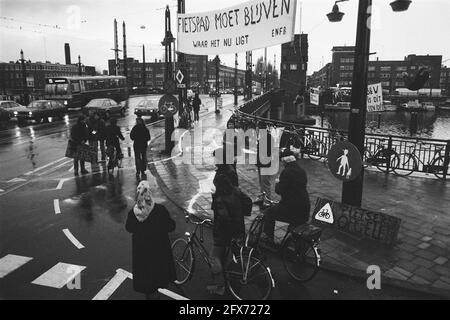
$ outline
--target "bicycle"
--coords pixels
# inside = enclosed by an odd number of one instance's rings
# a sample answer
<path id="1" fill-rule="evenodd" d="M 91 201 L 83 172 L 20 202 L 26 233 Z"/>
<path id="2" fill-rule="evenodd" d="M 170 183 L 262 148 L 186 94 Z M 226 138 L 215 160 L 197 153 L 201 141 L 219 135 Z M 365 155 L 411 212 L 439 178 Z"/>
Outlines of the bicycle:
<path id="1" fill-rule="evenodd" d="M 290 148 L 290 145 L 297 149 L 300 149 L 300 153 L 304 153 L 312 160 L 319 160 L 327 156 L 327 148 L 325 144 L 318 139 L 314 137 L 314 134 L 311 135 L 309 132 L 304 129 L 297 129 L 293 128 L 293 131 L 285 129 L 284 131 L 290 135 L 287 140 L 281 147 L 281 149 L 285 148 Z"/>
<path id="2" fill-rule="evenodd" d="M 255 254 L 254 248 L 247 248 L 239 245 L 237 241 L 233 239 L 231 247 L 227 250 L 226 257 L 228 257 L 231 250 L 232 258 L 223 269 L 226 287 L 233 297 L 239 300 L 265 300 L 269 298 L 275 285 L 271 272 Z M 195 265 L 195 258 L 194 249 L 196 249 L 211 270 L 212 266 L 211 260 L 203 244 L 204 240 L 204 227 L 207 225 L 211 226 L 213 222 L 209 219 L 205 219 L 200 221 L 194 221 L 200 219 L 186 211 L 186 222 L 195 225 L 193 233 L 186 232 L 186 238 L 178 238 L 172 245 L 172 250 L 175 262 L 177 278 L 175 282 L 178 285 L 182 285 L 191 279 L 194 273 Z M 200 236 L 197 236 L 197 232 L 200 232 Z"/>
<path id="3" fill-rule="evenodd" d="M 281 253 L 284 266 L 289 275 L 295 280 L 300 283 L 306 282 L 312 279 L 319 271 L 321 259 L 319 245 L 322 229 L 307 223 L 299 226 L 289 225 L 288 229 L 278 248 L 278 252 Z M 264 213 L 255 218 L 250 227 L 245 240 L 245 246 L 258 249 L 262 234 L 265 220 Z M 266 198 L 266 201 L 272 205 L 276 205 L 276 202 Z"/>
<path id="4" fill-rule="evenodd" d="M 385 139 L 381 139 L 379 144 L 378 144 L 374 153 L 372 153 L 368 147 L 364 148 L 363 164 L 366 169 L 369 166 L 375 165 L 381 172 L 387 173 L 393 171 L 398 166 L 400 161 L 398 153 L 394 150 L 390 149 L 384 145 Z"/>
<path id="5" fill-rule="evenodd" d="M 445 160 L 445 156 L 443 152 L 445 148 L 444 146 L 435 148 L 435 152 L 432 159 L 427 163 L 421 160 L 417 154 L 417 147 L 422 145 L 421 141 L 417 141 L 417 143 L 409 147 L 409 152 L 399 154 L 399 165 L 394 169 L 394 173 L 399 176 L 407 176 L 411 175 L 415 171 L 419 171 L 419 164 L 422 165 L 425 172 L 434 174 L 438 179 L 444 180 Z M 425 148 L 421 147 L 420 150 L 423 151 L 431 151 L 431 147 L 429 148 Z"/>

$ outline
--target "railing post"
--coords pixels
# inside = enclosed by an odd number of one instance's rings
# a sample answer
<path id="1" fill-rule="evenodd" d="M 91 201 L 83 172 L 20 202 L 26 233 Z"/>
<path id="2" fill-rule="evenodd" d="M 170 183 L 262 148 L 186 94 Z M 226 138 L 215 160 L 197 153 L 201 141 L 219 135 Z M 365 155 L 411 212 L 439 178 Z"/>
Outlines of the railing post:
<path id="1" fill-rule="evenodd" d="M 387 159 L 387 163 L 386 165 L 387 167 L 386 174 L 389 174 L 391 164 L 390 163 L 391 158 L 392 144 L 392 136 L 389 136 L 388 145 Z"/>
<path id="2" fill-rule="evenodd" d="M 448 140 L 447 143 L 445 152 L 444 163 L 444 169 L 443 176 L 444 180 L 446 180 L 449 166 L 450 160 L 450 140 Z"/>

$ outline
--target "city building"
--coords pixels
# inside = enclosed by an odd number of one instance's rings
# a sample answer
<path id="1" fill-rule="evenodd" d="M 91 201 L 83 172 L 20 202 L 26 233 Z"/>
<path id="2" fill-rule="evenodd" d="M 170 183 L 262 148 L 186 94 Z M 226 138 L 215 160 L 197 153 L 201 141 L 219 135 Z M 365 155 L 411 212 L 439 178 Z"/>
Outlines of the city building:
<path id="1" fill-rule="evenodd" d="M 77 64 L 71 64 L 69 65 L 57 63 L 51 63 L 50 61 L 42 62 L 38 61 L 36 62 L 26 61 L 25 65 L 27 88 L 28 92 L 33 98 L 37 98 L 44 93 L 45 79 L 50 77 L 71 76 L 79 76 L 79 68 Z M 20 61 L 11 61 L 9 62 L 0 62 L 0 92 L 3 96 L 14 97 L 14 99 L 18 99 L 23 92 L 23 86 L 22 65 Z M 95 67 L 81 65 L 81 71 L 82 75 L 89 76 L 95 76 L 96 72 Z"/>
<path id="2" fill-rule="evenodd" d="M 186 55 L 186 66 L 189 71 L 186 81 L 188 89 L 190 88 L 199 90 L 201 92 L 208 92 L 208 90 L 215 87 L 215 80 L 216 74 L 214 62 L 206 56 L 200 56 Z M 165 62 L 156 60 L 153 62 L 146 62 L 145 67 L 146 87 L 153 88 L 163 88 L 165 69 Z M 143 65 L 140 61 L 130 57 L 131 58 L 127 58 L 128 78 L 128 83 L 130 87 L 143 87 Z M 221 90 L 234 88 L 235 71 L 234 67 L 229 67 L 221 64 L 219 68 L 219 81 Z M 238 87 L 244 87 L 245 70 L 238 70 Z M 108 61 L 109 75 L 115 75 L 115 60 L 112 59 Z M 119 65 L 118 72 L 122 76 L 124 72 L 123 59 L 119 59 Z M 178 69 L 177 62 L 174 70 Z"/>
<path id="3" fill-rule="evenodd" d="M 405 88 L 404 75 L 405 72 L 411 75 L 416 74 L 421 67 L 426 67 L 430 72 L 430 79 L 427 83 L 428 88 L 437 89 L 441 88 L 441 71 L 442 55 L 420 55 L 410 54 L 402 60 L 381 60 L 369 61 L 368 72 L 368 83 L 382 83 L 383 89 L 392 94 L 399 88 Z M 355 47 L 349 46 L 338 46 L 332 48 L 332 62 L 324 66 L 321 70 L 314 72 L 310 78 L 310 86 L 335 87 L 351 87 L 352 85 Z"/>
<path id="4" fill-rule="evenodd" d="M 447 96 L 450 96 L 450 67 L 442 66 L 441 71 L 440 82 L 440 86 L 443 94 Z"/>
<path id="5" fill-rule="evenodd" d="M 280 88 L 285 90 L 287 95 L 294 97 L 300 92 L 302 95 L 306 87 L 306 80 L 308 57 L 308 34 L 296 34 L 293 42 L 286 43 L 282 45 L 281 60 L 281 71 Z"/>

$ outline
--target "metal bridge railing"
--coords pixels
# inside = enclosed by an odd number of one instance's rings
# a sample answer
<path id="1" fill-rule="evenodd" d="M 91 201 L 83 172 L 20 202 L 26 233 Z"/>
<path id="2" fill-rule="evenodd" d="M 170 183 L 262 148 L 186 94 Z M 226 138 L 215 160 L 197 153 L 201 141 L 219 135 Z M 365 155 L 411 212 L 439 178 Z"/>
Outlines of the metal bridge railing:
<path id="1" fill-rule="evenodd" d="M 406 176 L 414 172 L 434 174 L 439 178 L 444 180 L 449 176 L 450 152 L 450 140 L 445 140 L 405 137 L 392 135 L 374 134 L 366 133 L 365 148 L 362 156 L 365 166 L 375 166 L 383 172 L 393 172 L 398 175 Z M 327 159 L 328 152 L 334 144 L 339 141 L 348 139 L 348 131 L 314 127 L 283 121 L 263 118 L 254 114 L 263 104 L 271 101 L 272 91 L 265 94 L 247 102 L 238 108 L 230 121 L 233 121 L 235 126 L 245 130 L 263 126 L 285 128 L 279 147 L 285 147 L 288 143 L 301 150 L 302 157 L 306 155 L 312 159 Z"/>

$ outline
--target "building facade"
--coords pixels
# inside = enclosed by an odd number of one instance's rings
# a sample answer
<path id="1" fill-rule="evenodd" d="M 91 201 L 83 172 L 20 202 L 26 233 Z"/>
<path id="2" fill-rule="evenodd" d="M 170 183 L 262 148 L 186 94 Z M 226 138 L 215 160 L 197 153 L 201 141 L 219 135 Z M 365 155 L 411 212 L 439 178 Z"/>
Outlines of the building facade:
<path id="1" fill-rule="evenodd" d="M 285 90 L 287 95 L 294 97 L 299 93 L 303 94 L 306 88 L 306 80 L 308 61 L 308 39 L 307 34 L 296 34 L 293 42 L 286 43 L 282 45 L 281 60 L 280 88 Z"/>
<path id="2" fill-rule="evenodd" d="M 404 75 L 405 72 L 411 75 L 416 74 L 421 67 L 426 67 L 430 72 L 430 79 L 427 83 L 428 88 L 439 89 L 441 86 L 441 70 L 442 56 L 438 55 L 416 55 L 412 54 L 407 56 L 402 60 L 383 60 L 369 61 L 368 72 L 368 84 L 381 83 L 383 88 L 391 94 L 398 88 L 405 88 Z M 332 87 L 352 87 L 355 47 L 349 46 L 340 46 L 332 48 L 332 62 L 313 74 L 310 78 L 310 84 L 315 86 Z"/>
<path id="3" fill-rule="evenodd" d="M 206 56 L 200 56 L 186 55 L 186 66 L 189 72 L 185 77 L 187 77 L 186 81 L 188 89 L 195 89 L 206 93 L 210 89 L 215 87 L 216 70 L 214 62 Z M 151 88 L 163 88 L 164 77 L 166 65 L 165 62 L 156 60 L 153 62 L 146 62 L 144 72 L 144 64 L 131 57 L 127 58 L 128 78 L 128 83 L 129 87 L 143 87 L 143 75 L 145 74 L 145 86 Z M 219 68 L 219 81 L 221 90 L 234 88 L 235 69 L 221 64 Z M 244 87 L 245 70 L 238 70 L 238 87 Z M 115 60 L 108 60 L 109 75 L 115 75 Z M 119 60 L 119 64 L 118 71 L 119 75 L 123 75 L 124 71 L 123 60 Z M 175 70 L 178 69 L 177 63 L 175 63 Z"/>
<path id="4" fill-rule="evenodd" d="M 450 67 L 443 66 L 441 69 L 440 86 L 441 86 L 442 94 L 447 95 L 445 96 L 450 96 Z"/>
<path id="5" fill-rule="evenodd" d="M 44 62 L 35 62 L 27 61 L 25 64 L 25 70 L 28 93 L 34 97 L 38 97 L 43 93 L 45 85 L 45 79 L 50 77 L 79 76 L 79 67 L 75 64 L 68 65 L 56 63 L 52 63 L 48 61 Z M 18 61 L 12 61 L 8 63 L 0 62 L 0 91 L 3 96 L 15 97 L 16 98 L 24 92 L 22 63 Z M 81 71 L 82 75 L 91 76 L 95 76 L 96 72 L 95 67 L 81 65 Z"/>

